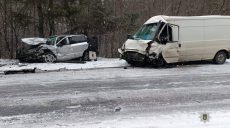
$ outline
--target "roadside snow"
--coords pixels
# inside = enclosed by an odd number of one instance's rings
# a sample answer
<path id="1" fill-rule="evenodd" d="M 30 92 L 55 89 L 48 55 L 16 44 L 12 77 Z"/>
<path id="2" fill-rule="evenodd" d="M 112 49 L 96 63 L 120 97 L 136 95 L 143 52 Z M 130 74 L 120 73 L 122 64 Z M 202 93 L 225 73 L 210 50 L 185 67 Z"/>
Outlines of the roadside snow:
<path id="1" fill-rule="evenodd" d="M 18 71 L 26 69 L 34 69 L 44 71 L 57 71 L 74 70 L 82 70 L 87 69 L 104 68 L 110 68 L 128 66 L 128 64 L 123 60 L 117 59 L 119 58 L 114 59 L 102 58 L 98 58 L 98 61 L 91 61 L 84 63 L 33 63 L 29 64 L 23 63 L 19 63 L 16 61 L 12 61 L 12 62 L 8 60 L 2 61 L 3 62 L 8 65 L 0 67 L 0 72 L 9 71 Z"/>
<path id="2" fill-rule="evenodd" d="M 6 128 L 10 126 L 11 127 L 24 128 L 34 127 L 32 128 L 228 128 L 230 125 L 230 112 L 226 110 L 222 110 L 220 111 L 198 112 L 171 112 L 167 114 L 152 113 L 146 114 L 134 114 L 134 113 L 126 115 L 115 115 L 111 118 L 103 119 L 107 117 L 103 117 L 100 119 L 96 119 L 80 121 L 72 122 L 70 121 L 74 119 L 66 120 L 59 120 L 48 122 L 44 119 L 38 123 L 33 123 L 31 120 L 37 116 L 31 115 L 23 115 L 11 117 L 0 117 L 0 120 L 3 121 L 8 122 L 14 120 L 14 121 L 15 122 L 10 124 L 6 127 L 0 125 L 1 127 Z M 203 114 L 208 114 L 208 118 L 209 117 L 207 121 L 203 121 L 201 118 Z M 27 122 L 20 122 L 23 120 L 25 121 L 26 118 Z"/>
<path id="3" fill-rule="evenodd" d="M 191 113 L 174 113 L 167 115 L 152 115 L 150 114 L 148 115 L 128 117 L 119 118 L 111 120 L 107 120 L 99 123 L 93 122 L 95 123 L 91 122 L 87 125 L 88 124 L 79 124 L 75 125 L 73 124 L 66 127 L 71 128 L 77 127 L 86 128 L 226 128 L 230 126 L 230 112 L 228 111 L 220 111 L 216 112 L 209 112 L 207 113 L 210 117 L 209 121 L 205 122 L 201 120 L 200 116 L 205 113 L 197 113 L 199 112 L 194 113 L 190 112 Z M 52 128 L 54 127 L 58 128 L 57 124 L 56 126 L 51 126 Z"/>
<path id="4" fill-rule="evenodd" d="M 13 59 L 0 59 L 0 68 L 1 66 L 12 65 L 20 63 L 19 62 L 19 60 Z"/>
<path id="5" fill-rule="evenodd" d="M 59 71 L 80 70 L 93 69 L 110 68 L 125 67 L 130 65 L 124 60 L 121 60 L 117 58 L 98 58 L 98 61 L 91 61 L 84 63 L 72 63 L 74 62 L 68 63 L 21 63 L 20 64 L 18 60 L 6 60 L 0 59 L 0 74 L 4 74 L 4 72 L 9 71 L 14 71 L 31 70 L 36 69 L 35 72 L 42 72 Z M 230 65 L 230 60 L 227 60 L 225 64 L 221 65 L 216 65 L 211 63 L 207 64 L 200 64 L 180 65 L 172 68 L 160 69 L 148 68 L 152 70 L 150 71 L 151 70 L 146 70 L 144 75 L 142 72 L 140 72 L 140 76 L 146 75 L 144 76 L 161 76 L 173 74 L 195 74 L 193 73 L 202 74 L 206 74 L 225 73 L 229 73 Z M 138 68 L 134 68 L 136 69 L 132 75 L 137 76 L 138 74 L 139 68 Z M 155 73 L 153 75 L 152 71 L 153 69 Z M 140 68 L 141 69 L 146 69 L 144 68 Z M 106 76 L 109 77 L 111 76 Z"/>

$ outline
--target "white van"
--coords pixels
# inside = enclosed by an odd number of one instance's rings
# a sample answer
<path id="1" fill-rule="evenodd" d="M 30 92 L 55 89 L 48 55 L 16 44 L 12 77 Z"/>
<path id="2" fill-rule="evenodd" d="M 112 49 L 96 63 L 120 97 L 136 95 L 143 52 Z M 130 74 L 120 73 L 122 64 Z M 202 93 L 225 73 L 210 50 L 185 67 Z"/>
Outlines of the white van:
<path id="1" fill-rule="evenodd" d="M 211 60 L 217 64 L 224 64 L 227 58 L 229 60 L 230 46 L 230 16 L 178 16 L 161 16 L 155 16 L 151 18 L 132 36 L 128 36 L 128 40 L 123 44 L 122 48 L 118 49 L 119 53 L 120 53 L 122 58 L 132 65 L 138 65 L 142 64 L 149 63 L 160 66 L 162 66 L 167 63 L 172 63 L 194 61 L 207 60 Z"/>

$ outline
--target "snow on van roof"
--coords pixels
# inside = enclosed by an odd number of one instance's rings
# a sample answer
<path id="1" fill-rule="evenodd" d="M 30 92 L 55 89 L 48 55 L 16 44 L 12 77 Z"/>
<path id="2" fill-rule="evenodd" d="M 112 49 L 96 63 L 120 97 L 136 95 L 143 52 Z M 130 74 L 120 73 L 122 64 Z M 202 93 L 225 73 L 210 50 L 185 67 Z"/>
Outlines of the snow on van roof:
<path id="1" fill-rule="evenodd" d="M 209 19 L 230 19 L 230 16 L 216 15 L 212 15 L 196 16 L 169 16 L 163 15 L 160 15 L 152 17 L 143 24 L 155 23 L 161 21 L 165 22 L 166 23 L 168 22 L 166 21 L 177 20 L 194 20 Z"/>

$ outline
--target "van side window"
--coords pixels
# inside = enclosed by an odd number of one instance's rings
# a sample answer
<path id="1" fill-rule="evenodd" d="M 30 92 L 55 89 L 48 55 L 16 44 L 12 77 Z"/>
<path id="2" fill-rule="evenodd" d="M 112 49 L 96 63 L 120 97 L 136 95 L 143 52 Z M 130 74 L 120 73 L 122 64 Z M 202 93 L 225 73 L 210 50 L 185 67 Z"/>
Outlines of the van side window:
<path id="1" fill-rule="evenodd" d="M 172 28 L 168 25 L 164 26 L 164 27 L 160 35 L 159 40 L 160 43 L 165 44 L 168 42 L 171 42 L 172 40 Z"/>
<path id="2" fill-rule="evenodd" d="M 87 39 L 83 36 L 71 36 L 73 37 L 69 37 L 70 44 L 74 44 L 78 43 L 87 42 Z"/>
<path id="3" fill-rule="evenodd" d="M 173 41 L 172 38 L 172 27 L 168 25 L 167 24 L 168 30 L 168 32 L 169 42 Z"/>

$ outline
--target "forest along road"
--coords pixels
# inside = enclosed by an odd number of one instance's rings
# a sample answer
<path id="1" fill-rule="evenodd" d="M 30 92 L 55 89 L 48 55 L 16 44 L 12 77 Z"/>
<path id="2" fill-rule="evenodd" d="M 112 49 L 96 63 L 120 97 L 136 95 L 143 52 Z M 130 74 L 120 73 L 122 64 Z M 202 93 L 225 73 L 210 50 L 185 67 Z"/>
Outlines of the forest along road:
<path id="1" fill-rule="evenodd" d="M 226 70 L 227 65 L 220 66 L 214 65 L 195 65 L 190 66 L 184 66 L 166 69 L 138 68 L 130 68 L 126 69 L 118 68 L 90 70 L 46 73 L 30 74 L 4 75 L 0 76 L 0 128 L 9 127 L 73 127 L 82 126 L 89 127 L 93 124 L 93 127 L 99 127 L 103 121 L 116 119 L 119 121 L 125 118 L 142 116 L 146 114 L 160 115 L 175 112 L 204 112 L 211 111 L 230 110 L 230 70 Z"/>

